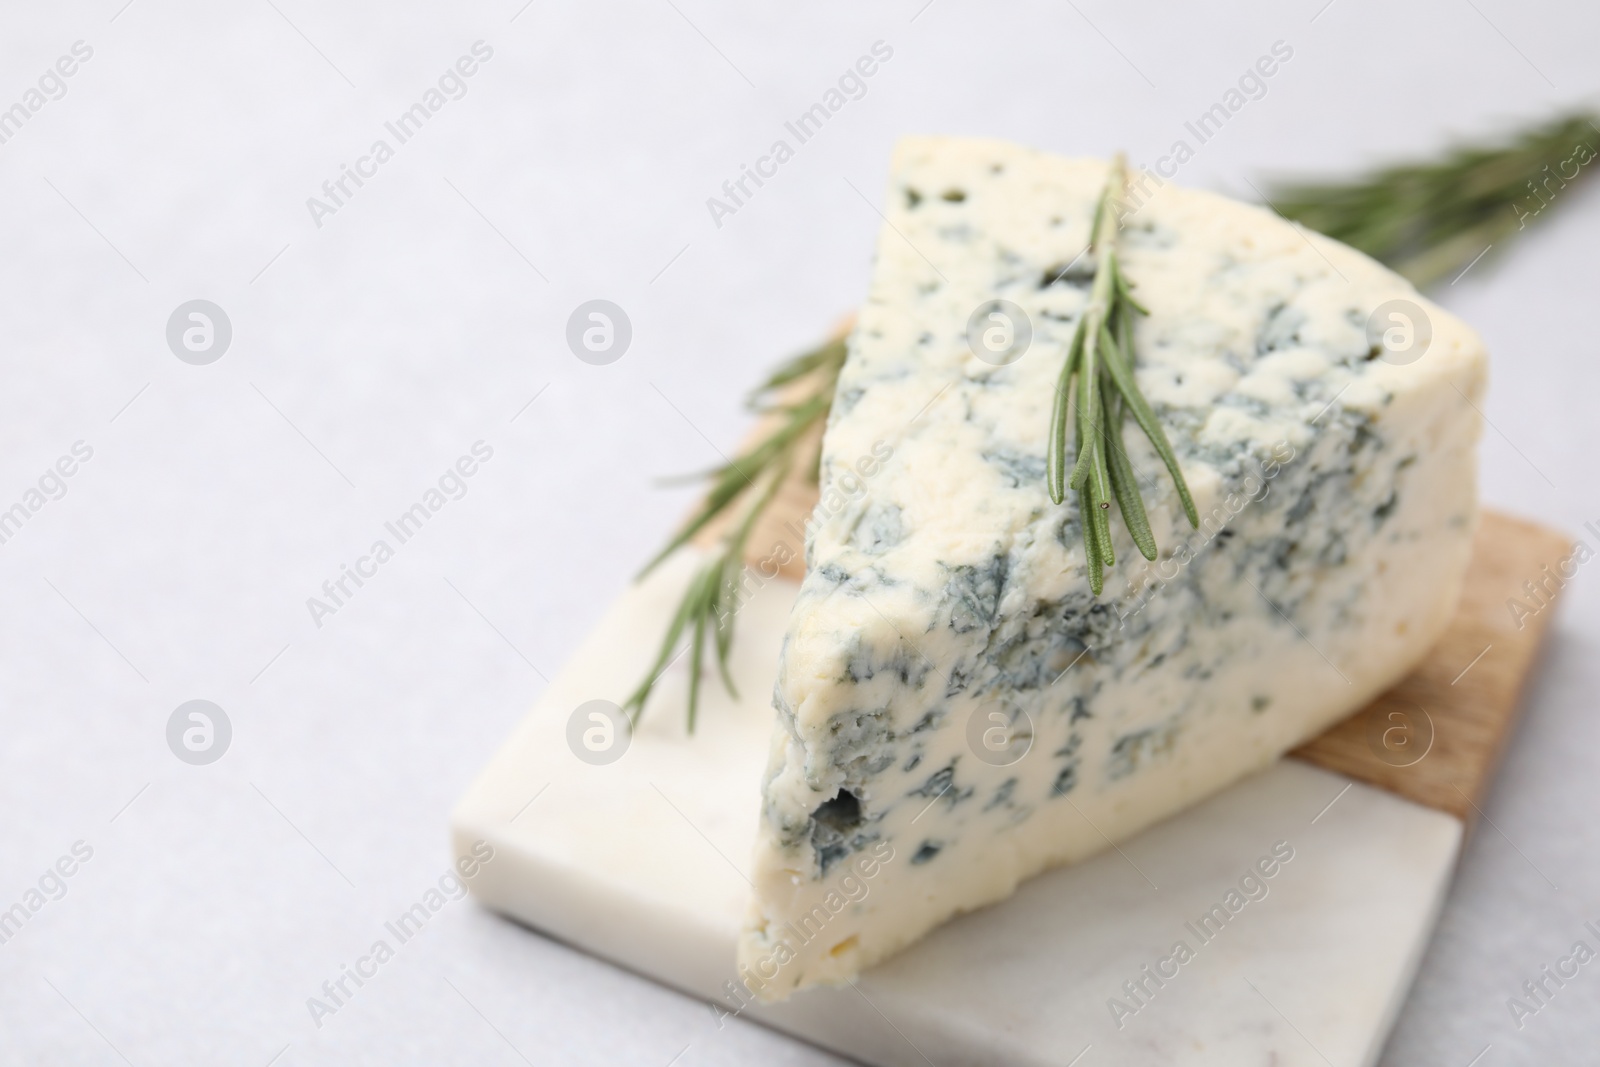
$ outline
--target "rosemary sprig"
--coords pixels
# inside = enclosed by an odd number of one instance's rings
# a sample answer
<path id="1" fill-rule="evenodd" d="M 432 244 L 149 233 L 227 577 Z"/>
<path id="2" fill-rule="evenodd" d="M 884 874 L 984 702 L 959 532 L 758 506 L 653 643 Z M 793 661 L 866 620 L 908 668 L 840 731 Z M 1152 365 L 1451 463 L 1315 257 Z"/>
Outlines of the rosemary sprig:
<path id="1" fill-rule="evenodd" d="M 1577 112 L 1525 130 L 1505 142 L 1457 146 L 1436 160 L 1390 166 L 1349 182 L 1291 183 L 1274 190 L 1270 203 L 1282 215 L 1361 250 L 1423 287 L 1464 270 L 1486 251 L 1520 231 L 1571 184 L 1588 177 L 1600 143 L 1600 116 Z"/>
<path id="2" fill-rule="evenodd" d="M 1046 474 L 1053 503 L 1062 504 L 1068 484 L 1076 491 L 1091 589 L 1097 597 L 1103 590 L 1103 569 L 1115 564 L 1109 521 L 1110 501 L 1115 497 L 1128 530 L 1144 557 L 1154 561 L 1158 551 L 1121 436 L 1124 416 L 1130 413 L 1153 445 L 1173 479 L 1188 520 L 1198 529 L 1198 514 L 1176 458 L 1162 428 L 1134 380 L 1133 313 L 1149 314 L 1135 299 L 1118 263 L 1116 240 L 1126 182 L 1126 163 L 1120 154 L 1113 161 L 1094 216 L 1090 247 L 1097 260 L 1089 300 L 1075 331 L 1055 390 Z M 1075 461 L 1067 474 L 1067 430 L 1069 415 L 1074 427 Z"/>
<path id="3" fill-rule="evenodd" d="M 689 629 L 690 675 L 688 702 L 688 730 L 693 733 L 697 714 L 705 645 L 709 637 L 724 686 L 738 698 L 728 667 L 746 547 L 757 521 L 795 468 L 802 452 L 828 414 L 847 347 L 843 335 L 783 363 L 751 393 L 746 406 L 770 419 L 772 428 L 727 463 L 689 479 L 710 479 L 711 489 L 691 519 L 643 569 L 641 578 L 744 498 L 749 500 L 739 521 L 725 534 L 714 555 L 695 573 L 666 632 L 655 661 L 622 707 L 635 725 L 660 675 L 682 652 L 676 650 L 681 636 Z M 821 441 L 818 437 L 803 469 L 810 484 L 818 483 Z"/>

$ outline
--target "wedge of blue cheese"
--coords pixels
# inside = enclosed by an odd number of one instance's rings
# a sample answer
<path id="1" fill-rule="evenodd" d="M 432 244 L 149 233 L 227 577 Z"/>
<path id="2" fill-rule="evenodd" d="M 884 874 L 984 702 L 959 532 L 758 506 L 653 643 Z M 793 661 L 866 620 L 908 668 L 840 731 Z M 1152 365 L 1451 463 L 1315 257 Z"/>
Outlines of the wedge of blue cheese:
<path id="1" fill-rule="evenodd" d="M 1457 600 L 1475 523 L 1475 450 L 1486 361 L 1479 337 L 1376 262 L 1255 207 L 1145 179 L 1134 181 L 1119 242 L 1124 270 L 1150 314 L 1137 324 L 1137 381 L 1167 430 L 1204 522 L 1193 531 L 1149 443 L 1135 429 L 1125 434 L 1161 554 L 1148 564 L 1114 516 L 1115 565 L 1099 598 L 1090 593 L 1076 503 L 1051 504 L 1044 474 L 1051 394 L 1094 271 L 1085 247 L 1106 163 L 1058 158 L 995 141 L 914 137 L 897 146 L 869 296 L 861 308 L 822 451 L 823 507 L 807 529 L 807 573 L 788 628 L 775 687 L 776 714 L 752 877 L 754 891 L 737 953 L 741 982 L 766 1001 L 814 984 L 843 982 L 958 914 L 1007 898 L 1025 877 L 1091 855 L 1262 767 L 1396 683 L 1439 636 Z M 992 357 L 1021 327 L 975 350 L 968 324 L 987 327 L 999 300 L 1021 310 L 1032 340 L 1015 362 Z M 1400 332 L 1374 344 L 1369 320 Z"/>

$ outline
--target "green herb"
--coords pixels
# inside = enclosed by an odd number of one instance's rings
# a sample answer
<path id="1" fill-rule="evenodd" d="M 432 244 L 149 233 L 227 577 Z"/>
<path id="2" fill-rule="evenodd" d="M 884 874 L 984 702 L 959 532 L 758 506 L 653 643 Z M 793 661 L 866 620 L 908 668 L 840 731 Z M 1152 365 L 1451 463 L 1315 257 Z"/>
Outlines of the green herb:
<path id="1" fill-rule="evenodd" d="M 711 487 L 698 511 L 641 572 L 640 579 L 743 498 L 749 500 L 740 519 L 724 536 L 714 556 L 697 570 L 666 632 L 656 660 L 622 708 L 636 724 L 661 673 L 683 652 L 675 650 L 685 630 L 691 630 L 688 729 L 693 732 L 698 706 L 704 649 L 710 639 L 724 686 L 738 698 L 728 667 L 746 547 L 757 520 L 788 478 L 807 443 L 814 445 L 803 469 L 813 486 L 819 478 L 820 439 L 813 443 L 814 431 L 827 417 L 847 347 L 842 335 L 783 364 L 748 397 L 747 406 L 772 420 L 772 429 L 726 464 L 689 479 L 710 479 Z"/>
<path id="2" fill-rule="evenodd" d="M 1126 526 L 1144 557 L 1154 561 L 1158 551 L 1122 439 L 1123 416 L 1130 414 L 1148 437 L 1172 477 L 1189 521 L 1198 529 L 1198 514 L 1170 444 L 1134 379 L 1133 315 L 1148 312 L 1135 300 L 1118 264 L 1116 240 L 1126 182 L 1126 164 L 1120 155 L 1115 158 L 1095 211 L 1089 250 L 1097 259 L 1088 305 L 1079 320 L 1055 391 L 1049 442 L 1047 476 L 1052 502 L 1062 504 L 1068 484 L 1076 491 L 1091 589 L 1097 597 L 1103 590 L 1103 569 L 1115 563 L 1109 521 L 1110 500 L 1115 496 Z M 1067 430 L 1069 415 L 1074 427 L 1075 463 L 1067 474 Z"/>
<path id="3" fill-rule="evenodd" d="M 1523 131 L 1503 143 L 1457 146 L 1436 160 L 1390 166 L 1350 182 L 1289 184 L 1275 190 L 1269 201 L 1280 214 L 1363 251 L 1422 287 L 1465 271 L 1492 246 L 1518 233 L 1572 184 L 1586 177 L 1600 141 L 1600 118 L 1578 112 Z"/>

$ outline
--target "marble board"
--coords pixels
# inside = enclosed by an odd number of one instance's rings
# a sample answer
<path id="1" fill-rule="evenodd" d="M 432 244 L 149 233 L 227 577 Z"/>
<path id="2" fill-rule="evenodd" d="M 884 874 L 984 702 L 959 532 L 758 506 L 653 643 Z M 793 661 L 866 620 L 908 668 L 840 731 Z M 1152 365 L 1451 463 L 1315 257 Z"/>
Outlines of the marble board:
<path id="1" fill-rule="evenodd" d="M 782 577 L 766 583 L 743 610 L 732 662 L 742 700 L 708 684 L 696 734 L 661 708 L 681 707 L 688 680 L 681 661 L 663 677 L 655 711 L 600 758 L 578 758 L 570 729 L 591 700 L 621 701 L 650 661 L 660 634 L 701 554 L 691 546 L 618 600 L 458 804 L 450 823 L 458 856 L 486 841 L 496 853 L 470 885 L 479 901 L 517 921 L 707 1001 L 722 1026 L 737 1018 L 759 1022 L 870 1064 L 897 1065 L 1306 1064 L 1367 1065 L 1375 1061 L 1435 923 L 1470 816 L 1513 720 L 1517 692 L 1534 659 L 1542 627 L 1505 623 L 1502 586 L 1560 556 L 1566 539 L 1520 521 L 1486 515 L 1463 607 L 1435 656 L 1392 694 L 1272 767 L 1091 860 L 1034 878 L 1009 901 L 955 920 L 846 988 L 810 990 L 771 1008 L 746 1002 L 734 981 L 733 946 L 748 887 L 745 875 L 771 721 L 766 696 L 795 585 Z M 1378 741 L 1397 708 L 1409 716 L 1398 751 Z M 1491 647 L 1468 666 L 1480 637 Z"/>

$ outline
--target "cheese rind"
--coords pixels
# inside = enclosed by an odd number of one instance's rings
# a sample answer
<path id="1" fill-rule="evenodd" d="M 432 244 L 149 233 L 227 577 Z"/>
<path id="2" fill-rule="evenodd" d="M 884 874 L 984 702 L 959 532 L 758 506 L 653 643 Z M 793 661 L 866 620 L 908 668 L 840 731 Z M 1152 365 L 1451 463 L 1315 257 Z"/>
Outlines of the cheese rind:
<path id="1" fill-rule="evenodd" d="M 815 983 L 844 981 L 955 915 L 1008 897 L 1022 878 L 1094 853 L 1261 767 L 1398 681 L 1440 634 L 1457 597 L 1475 519 L 1475 456 L 1486 357 L 1473 332 L 1366 257 L 1250 206 L 1171 186 L 1143 190 L 1118 239 L 1124 270 L 1151 315 L 1137 324 L 1137 380 L 1165 427 L 1204 521 L 1192 531 L 1153 449 L 1131 426 L 1125 437 L 1162 554 L 1146 564 L 1114 516 L 1115 567 L 1098 599 L 1089 591 L 1076 504 L 1051 505 L 1044 476 L 1050 400 L 1062 357 L 1087 299 L 1093 264 L 1083 251 L 1106 164 L 1055 158 L 999 142 L 910 138 L 898 146 L 870 294 L 861 310 L 822 450 L 823 501 L 808 532 L 807 574 L 791 618 L 774 693 L 778 715 L 765 778 L 751 904 L 738 949 L 741 977 L 768 1001 Z M 1020 360 L 999 367 L 974 356 L 968 321 L 997 298 L 1018 305 L 1030 319 L 1032 342 Z M 1373 310 L 1394 299 L 1409 301 L 1432 325 L 1429 346 L 1411 363 L 1379 359 L 1366 331 Z"/>

